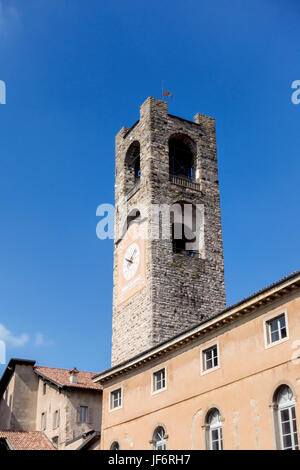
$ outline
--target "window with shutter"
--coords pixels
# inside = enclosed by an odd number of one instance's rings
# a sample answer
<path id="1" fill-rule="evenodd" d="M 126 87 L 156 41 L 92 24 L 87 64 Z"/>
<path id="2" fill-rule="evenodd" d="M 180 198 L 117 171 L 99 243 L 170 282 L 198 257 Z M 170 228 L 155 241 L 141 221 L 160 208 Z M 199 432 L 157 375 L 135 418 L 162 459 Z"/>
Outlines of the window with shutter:
<path id="1" fill-rule="evenodd" d="M 87 423 L 88 421 L 88 407 L 86 406 L 80 406 L 79 412 L 80 414 L 79 419 L 79 423 Z"/>

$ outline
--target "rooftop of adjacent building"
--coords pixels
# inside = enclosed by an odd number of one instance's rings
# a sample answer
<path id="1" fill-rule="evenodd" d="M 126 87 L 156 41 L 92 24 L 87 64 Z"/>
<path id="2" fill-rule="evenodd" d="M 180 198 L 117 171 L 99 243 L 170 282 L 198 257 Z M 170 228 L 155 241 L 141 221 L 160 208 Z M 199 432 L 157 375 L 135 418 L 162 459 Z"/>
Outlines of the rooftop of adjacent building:
<path id="1" fill-rule="evenodd" d="M 95 375 L 95 373 L 83 371 L 76 371 L 77 378 L 77 382 L 70 382 L 70 374 L 73 370 L 41 366 L 35 366 L 34 371 L 40 376 L 49 380 L 54 383 L 60 387 L 87 389 L 100 391 L 102 389 L 101 385 L 100 387 L 95 384 L 92 379 Z"/>
<path id="2" fill-rule="evenodd" d="M 12 431 L 0 431 L 0 444 L 4 442 L 8 448 L 8 450 L 56 450 L 55 448 L 47 438 L 41 431 L 24 431 L 20 432 Z"/>
<path id="3" fill-rule="evenodd" d="M 42 366 L 35 366 L 36 362 L 34 360 L 30 360 L 17 358 L 11 358 L 0 380 L 0 398 L 1 398 L 15 370 L 16 365 L 31 366 L 34 372 L 43 379 L 52 383 L 59 388 L 77 389 L 101 392 L 102 388 L 100 384 L 95 383 L 92 379 L 96 374 L 92 372 L 80 371 L 76 371 L 76 382 L 70 381 L 70 377 L 74 371 L 75 368 L 69 369 L 65 369 Z"/>

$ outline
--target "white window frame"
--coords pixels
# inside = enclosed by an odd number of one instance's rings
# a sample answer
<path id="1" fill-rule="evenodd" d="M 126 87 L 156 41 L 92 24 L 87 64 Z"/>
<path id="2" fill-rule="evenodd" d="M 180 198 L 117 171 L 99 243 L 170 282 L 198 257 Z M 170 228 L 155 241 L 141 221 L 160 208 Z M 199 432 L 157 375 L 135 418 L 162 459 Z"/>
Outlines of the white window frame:
<path id="1" fill-rule="evenodd" d="M 213 442 L 218 442 L 218 447 L 221 447 L 217 450 L 223 450 L 223 422 L 221 414 L 219 410 L 220 409 L 214 408 L 218 412 L 219 416 L 219 420 L 217 423 L 213 424 L 207 423 L 205 426 L 207 434 L 207 449 L 210 450 L 214 450 L 213 447 Z M 218 435 L 217 439 L 213 439 L 212 435 L 213 431 L 217 431 L 217 435 Z M 208 412 L 209 413 L 212 411 Z"/>
<path id="2" fill-rule="evenodd" d="M 154 395 L 155 395 L 166 390 L 167 390 L 167 367 L 164 365 L 156 368 L 156 369 L 152 371 L 151 378 L 151 394 Z M 159 389 L 155 389 L 155 374 L 160 371 L 161 371 L 164 370 L 165 372 L 165 386 Z"/>
<path id="3" fill-rule="evenodd" d="M 152 443 L 153 450 L 167 450 L 167 440 L 168 436 L 166 432 L 166 430 L 164 426 L 161 425 L 156 427 L 153 434 Z M 162 428 L 164 431 L 164 435 L 162 439 L 155 441 L 154 436 L 155 438 L 155 432 L 158 428 Z"/>
<path id="4" fill-rule="evenodd" d="M 287 309 L 283 309 L 278 311 L 277 312 L 270 315 L 263 320 L 264 326 L 264 337 L 265 349 L 268 349 L 289 340 L 289 331 L 288 320 Z M 269 334 L 270 325 L 269 327 L 270 322 L 284 315 L 285 319 L 285 324 L 286 332 L 287 334 L 285 338 L 280 338 L 279 340 L 271 342 L 270 339 L 270 332 Z"/>
<path id="5" fill-rule="evenodd" d="M 296 402 L 295 398 L 294 393 L 290 386 L 286 384 L 284 384 L 276 389 L 276 398 L 273 404 L 273 409 L 275 421 L 274 422 L 275 426 L 276 440 L 276 448 L 280 450 L 298 450 L 299 448 L 297 423 L 296 408 Z M 292 395 L 292 398 L 288 397 L 288 399 L 281 402 L 278 396 L 281 387 L 288 388 Z M 291 446 L 287 447 L 288 446 L 284 447 L 284 436 L 290 436 L 291 440 Z M 290 431 L 283 435 L 283 423 L 289 423 Z M 283 421 L 282 414 L 285 410 L 288 414 L 288 420 Z M 297 431 L 294 431 L 294 423 Z M 292 410 L 294 411 L 294 418 Z M 297 438 L 297 444 L 295 438 Z"/>
<path id="6" fill-rule="evenodd" d="M 217 449 L 219 450 L 223 450 L 223 430 L 222 432 L 223 427 L 222 424 L 217 425 L 219 426 L 210 426 L 209 424 L 209 450 L 214 450 L 213 447 L 213 442 L 218 442 L 218 446 L 222 448 Z M 212 435 L 213 431 L 217 431 L 218 435 L 218 436 L 217 440 L 213 440 Z"/>
<path id="7" fill-rule="evenodd" d="M 220 352 L 219 343 L 218 341 L 207 345 L 200 350 L 200 367 L 201 375 L 204 375 L 217 370 L 221 368 L 220 361 Z M 217 366 L 208 369 L 204 368 L 206 367 L 205 356 L 205 352 L 213 348 L 216 347 L 217 349 L 217 356 L 218 362 Z"/>
<path id="8" fill-rule="evenodd" d="M 123 406 L 123 387 L 121 386 L 119 386 L 115 388 L 111 390 L 110 389 L 109 395 L 108 406 L 109 412 L 112 412 L 121 409 Z M 112 407 L 114 408 L 111 407 L 112 403 L 112 394 L 120 389 L 121 393 L 121 404 L 120 406 Z"/>
<path id="9" fill-rule="evenodd" d="M 297 423 L 295 418 L 292 417 L 292 409 L 294 409 L 294 413 L 296 414 L 296 410 L 295 403 L 289 405 L 280 407 L 279 405 L 277 412 L 278 414 L 278 421 L 280 438 L 281 450 L 298 450 L 299 446 L 299 444 L 295 444 L 295 434 L 292 430 L 289 434 L 291 438 L 292 444 L 292 448 L 289 447 L 287 448 L 284 447 L 283 434 L 283 424 L 282 420 L 281 411 L 287 410 L 286 411 L 288 412 L 289 416 L 289 420 L 288 420 L 291 430 L 293 429 L 293 424 L 294 420 Z M 296 433 L 297 435 L 297 430 Z"/>

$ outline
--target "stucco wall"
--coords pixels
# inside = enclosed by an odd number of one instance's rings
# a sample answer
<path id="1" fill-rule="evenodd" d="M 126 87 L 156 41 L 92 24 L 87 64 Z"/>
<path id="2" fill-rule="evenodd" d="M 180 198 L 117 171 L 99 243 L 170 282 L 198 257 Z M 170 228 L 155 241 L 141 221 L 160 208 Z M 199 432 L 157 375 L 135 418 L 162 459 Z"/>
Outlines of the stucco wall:
<path id="1" fill-rule="evenodd" d="M 272 398 L 275 390 L 281 383 L 287 383 L 293 390 L 296 400 L 296 409 L 298 428 L 300 433 L 300 410 L 299 406 L 300 366 L 294 359 L 300 334 L 300 301 L 298 292 L 272 303 L 268 308 L 262 307 L 254 314 L 250 314 L 228 327 L 197 341 L 193 345 L 164 358 L 163 362 L 153 362 L 137 372 L 125 375 L 123 380 L 118 379 L 105 386 L 103 398 L 103 410 L 102 449 L 108 449 L 112 441 L 119 440 L 122 449 L 150 449 L 153 430 L 157 425 L 164 424 L 168 435 L 168 449 L 205 449 L 205 443 L 203 427 L 208 410 L 215 406 L 220 410 L 223 418 L 224 449 L 276 449 L 273 421 Z M 288 317 L 289 339 L 270 348 L 265 349 L 264 321 L 269 315 L 282 312 L 286 307 Z M 219 345 L 221 367 L 203 376 L 200 370 L 200 352 L 203 347 L 209 346 L 217 341 Z M 162 364 L 167 366 L 167 389 L 155 395 L 151 395 L 151 377 L 154 369 Z M 123 386 L 123 408 L 108 412 L 109 391 L 119 386 Z"/>

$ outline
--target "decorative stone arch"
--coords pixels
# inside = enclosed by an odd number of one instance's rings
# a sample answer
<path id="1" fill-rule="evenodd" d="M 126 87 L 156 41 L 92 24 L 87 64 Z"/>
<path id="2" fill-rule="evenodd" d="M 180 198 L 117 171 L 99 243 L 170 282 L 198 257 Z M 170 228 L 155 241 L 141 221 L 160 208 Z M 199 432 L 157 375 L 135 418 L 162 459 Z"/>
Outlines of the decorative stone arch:
<path id="1" fill-rule="evenodd" d="M 290 421 L 292 421 L 291 411 L 290 408 L 294 408 L 293 413 L 295 413 L 295 420 L 297 419 L 296 412 L 296 407 L 297 399 L 294 386 L 288 381 L 281 381 L 273 388 L 272 392 L 270 408 L 271 408 L 273 424 L 273 431 L 274 449 L 283 449 L 282 419 L 281 413 L 285 408 L 289 415 Z M 287 389 L 290 391 L 292 397 L 289 402 L 288 399 L 285 404 L 280 402 L 279 398 L 279 394 L 283 392 L 285 387 Z M 297 439 L 297 450 L 298 448 L 298 437 Z M 292 423 L 290 423 L 291 429 L 292 427 Z M 291 439 L 294 440 L 294 435 Z M 297 435 L 297 429 L 296 431 L 296 437 Z"/>
<path id="2" fill-rule="evenodd" d="M 211 418 L 214 413 L 219 413 L 219 422 L 214 424 L 214 430 L 218 432 L 218 438 L 223 442 L 223 428 L 225 419 L 223 415 L 219 406 L 213 403 L 209 408 L 208 407 L 203 415 L 203 427 L 202 425 L 205 449 L 211 449 L 211 433 L 212 429 L 211 427 L 212 423 L 210 422 Z M 223 449 L 223 443 L 221 447 Z"/>
<path id="3" fill-rule="evenodd" d="M 196 178 L 197 156 L 197 146 L 194 140 L 185 133 L 175 133 L 170 136 L 168 141 L 169 157 L 169 172 L 171 176 L 193 180 Z"/>
<path id="4" fill-rule="evenodd" d="M 278 382 L 277 382 L 275 386 L 272 389 L 270 393 L 269 404 L 270 407 L 272 407 L 276 406 L 276 396 L 278 392 L 281 387 L 286 385 L 287 386 L 292 390 L 294 397 L 296 403 L 297 401 L 297 396 L 295 388 L 293 384 L 288 380 L 282 380 Z"/>
<path id="5" fill-rule="evenodd" d="M 157 423 L 152 429 L 152 431 L 151 440 L 149 440 L 152 450 L 154 449 L 155 443 L 155 434 L 160 428 L 164 430 L 164 438 L 166 446 L 167 448 L 167 441 L 169 437 L 165 424 L 161 423 Z"/>
<path id="6" fill-rule="evenodd" d="M 121 449 L 120 443 L 118 439 L 113 439 L 110 444 L 109 449 L 109 450 L 113 450 L 116 451 Z"/>

